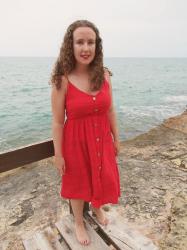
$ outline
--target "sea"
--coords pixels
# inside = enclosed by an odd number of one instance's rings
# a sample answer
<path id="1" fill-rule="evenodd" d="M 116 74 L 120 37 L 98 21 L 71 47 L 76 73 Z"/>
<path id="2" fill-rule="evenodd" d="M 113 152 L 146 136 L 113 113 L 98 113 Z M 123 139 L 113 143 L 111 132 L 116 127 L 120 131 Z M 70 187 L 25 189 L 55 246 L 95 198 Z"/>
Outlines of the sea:
<path id="1" fill-rule="evenodd" d="M 187 107 L 187 58 L 104 58 L 104 65 L 112 71 L 113 75 L 111 78 L 113 93 L 113 100 L 117 117 L 117 124 L 121 141 L 128 140 L 148 131 L 161 123 L 168 118 L 182 113 Z M 47 140 L 52 138 L 51 122 L 52 118 L 50 97 L 51 89 L 51 85 L 49 84 L 51 72 L 56 59 L 55 57 L 0 57 L 0 152 L 4 152 L 35 143 Z"/>

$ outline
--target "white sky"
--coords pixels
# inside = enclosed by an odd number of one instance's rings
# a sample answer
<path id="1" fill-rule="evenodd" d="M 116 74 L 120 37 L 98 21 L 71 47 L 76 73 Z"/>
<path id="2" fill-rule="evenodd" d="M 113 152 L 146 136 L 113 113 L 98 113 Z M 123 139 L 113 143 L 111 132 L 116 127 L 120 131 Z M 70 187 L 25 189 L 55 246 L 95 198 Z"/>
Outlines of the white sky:
<path id="1" fill-rule="evenodd" d="M 57 56 L 65 31 L 69 24 L 78 19 L 87 19 L 94 22 L 99 29 L 103 40 L 104 56 L 107 57 L 187 57 L 187 0 L 95 0 L 5 0 L 0 0 L 0 56 Z"/>

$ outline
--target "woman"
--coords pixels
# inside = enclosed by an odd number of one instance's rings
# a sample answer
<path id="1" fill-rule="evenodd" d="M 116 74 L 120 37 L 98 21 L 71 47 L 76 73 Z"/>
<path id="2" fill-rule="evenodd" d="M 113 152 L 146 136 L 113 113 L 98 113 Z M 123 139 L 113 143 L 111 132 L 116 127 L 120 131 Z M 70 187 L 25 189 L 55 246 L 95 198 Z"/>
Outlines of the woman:
<path id="1" fill-rule="evenodd" d="M 91 202 L 91 208 L 96 215 L 98 222 L 103 225 L 107 225 L 109 221 L 104 212 L 101 206 L 107 203 L 117 204 L 120 193 L 120 185 L 118 168 L 115 156 L 119 155 L 120 146 L 116 118 L 112 96 L 112 88 L 110 78 L 111 73 L 103 65 L 102 41 L 97 28 L 94 24 L 86 20 L 78 20 L 71 24 L 67 30 L 52 74 L 51 81 L 53 86 L 51 94 L 51 102 L 53 117 L 52 125 L 54 149 L 55 149 L 55 164 L 62 176 L 62 180 L 61 197 L 70 199 L 75 221 L 75 231 L 77 239 L 81 244 L 86 245 L 90 244 L 90 239 L 86 231 L 83 220 L 83 207 L 85 201 Z M 68 117 L 65 121 L 65 115 Z"/>

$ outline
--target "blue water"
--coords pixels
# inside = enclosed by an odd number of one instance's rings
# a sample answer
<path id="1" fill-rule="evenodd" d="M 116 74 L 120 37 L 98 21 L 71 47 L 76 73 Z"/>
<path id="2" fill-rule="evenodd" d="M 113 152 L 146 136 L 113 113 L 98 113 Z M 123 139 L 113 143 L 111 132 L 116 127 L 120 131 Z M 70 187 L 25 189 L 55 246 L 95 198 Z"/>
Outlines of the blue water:
<path id="1" fill-rule="evenodd" d="M 159 124 L 165 119 L 172 116 L 178 115 L 186 109 L 187 99 L 187 58 L 104 58 L 105 66 L 109 67 L 113 73 L 112 82 L 114 103 L 117 113 L 118 123 L 121 140 L 126 140 L 140 134 L 145 132 Z M 50 95 L 51 87 L 48 83 L 55 58 L 14 58 L 8 57 L 6 58 L 0 57 L 0 98 L 1 102 L 0 107 L 0 151 L 5 151 L 14 148 L 34 143 L 52 138 L 51 125 L 51 116 Z"/>

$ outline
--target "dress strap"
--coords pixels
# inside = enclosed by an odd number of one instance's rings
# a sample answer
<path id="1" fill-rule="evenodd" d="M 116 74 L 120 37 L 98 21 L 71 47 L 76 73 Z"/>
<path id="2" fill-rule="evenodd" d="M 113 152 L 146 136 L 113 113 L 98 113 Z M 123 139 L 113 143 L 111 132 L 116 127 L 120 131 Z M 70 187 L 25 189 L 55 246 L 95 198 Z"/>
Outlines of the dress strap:
<path id="1" fill-rule="evenodd" d="M 64 74 L 65 75 L 63 75 L 66 81 L 66 96 L 69 88 L 69 81 L 68 76 Z"/>
<path id="2" fill-rule="evenodd" d="M 108 75 L 111 76 L 111 74 L 109 70 L 107 70 L 109 69 L 105 67 L 104 74 L 104 78 L 107 85 L 109 85 L 109 80 Z"/>

